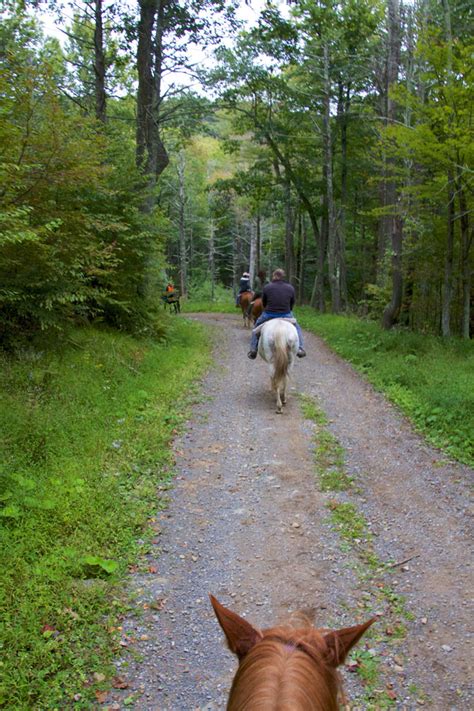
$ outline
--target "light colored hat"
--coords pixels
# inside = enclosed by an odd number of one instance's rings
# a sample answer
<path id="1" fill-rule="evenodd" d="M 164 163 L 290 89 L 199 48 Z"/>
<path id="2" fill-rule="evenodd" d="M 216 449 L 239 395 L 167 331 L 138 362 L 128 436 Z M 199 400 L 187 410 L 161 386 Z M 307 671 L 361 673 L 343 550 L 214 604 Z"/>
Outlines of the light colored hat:
<path id="1" fill-rule="evenodd" d="M 246 278 L 250 277 L 250 274 L 248 272 L 244 272 L 243 275 L 243 277 L 247 277 Z"/>

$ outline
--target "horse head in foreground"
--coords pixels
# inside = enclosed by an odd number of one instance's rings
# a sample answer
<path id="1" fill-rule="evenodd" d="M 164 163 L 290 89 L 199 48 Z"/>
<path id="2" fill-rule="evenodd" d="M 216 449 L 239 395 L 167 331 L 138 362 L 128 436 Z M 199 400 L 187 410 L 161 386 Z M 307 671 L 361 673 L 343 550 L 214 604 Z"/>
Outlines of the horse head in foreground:
<path id="1" fill-rule="evenodd" d="M 282 414 L 282 407 L 286 402 L 286 393 L 289 375 L 293 366 L 298 347 L 298 335 L 295 327 L 290 319 L 276 318 L 268 321 L 261 325 L 258 351 L 260 355 L 270 366 L 271 385 L 276 394 L 277 413 Z"/>
<path id="2" fill-rule="evenodd" d="M 337 668 L 344 661 L 347 654 L 373 622 L 375 618 L 356 626 L 335 631 L 319 630 L 310 625 L 299 628 L 280 626 L 261 631 L 233 612 L 224 607 L 211 594 L 210 599 L 219 622 L 225 634 L 229 648 L 239 658 L 239 666 L 232 685 L 227 706 L 228 711 L 337 711 L 342 693 L 341 683 Z"/>

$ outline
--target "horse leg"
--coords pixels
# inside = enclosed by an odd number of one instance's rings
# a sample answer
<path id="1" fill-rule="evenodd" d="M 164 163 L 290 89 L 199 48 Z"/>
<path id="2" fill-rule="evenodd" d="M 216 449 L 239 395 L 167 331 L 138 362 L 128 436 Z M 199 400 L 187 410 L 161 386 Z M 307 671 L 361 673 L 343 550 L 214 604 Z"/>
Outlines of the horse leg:
<path id="1" fill-rule="evenodd" d="M 279 383 L 276 387 L 276 403 L 277 407 L 276 412 L 278 414 L 282 414 L 282 409 L 281 388 L 281 383 Z"/>

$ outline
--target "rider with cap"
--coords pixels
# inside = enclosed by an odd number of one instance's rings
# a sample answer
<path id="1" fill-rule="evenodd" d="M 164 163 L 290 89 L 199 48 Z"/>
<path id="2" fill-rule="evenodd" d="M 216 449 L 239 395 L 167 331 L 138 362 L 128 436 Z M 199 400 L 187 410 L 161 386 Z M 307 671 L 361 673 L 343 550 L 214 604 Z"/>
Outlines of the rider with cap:
<path id="1" fill-rule="evenodd" d="M 255 327 L 260 325 L 273 318 L 294 318 L 292 312 L 295 301 L 295 291 L 293 286 L 284 280 L 285 272 L 281 269 L 277 269 L 273 272 L 272 281 L 263 288 L 262 299 L 264 311 L 255 323 Z M 255 334 L 255 329 L 252 333 L 250 348 L 248 353 L 248 357 L 253 360 L 257 357 L 259 335 Z M 305 357 L 306 353 L 303 347 L 303 338 L 300 326 L 296 322 L 295 326 L 298 332 L 299 344 L 299 348 L 297 352 L 297 357 Z"/>
<path id="2" fill-rule="evenodd" d="M 240 280 L 239 287 L 239 291 L 237 295 L 236 302 L 236 306 L 240 306 L 240 298 L 242 293 L 246 292 L 250 292 L 252 291 L 250 283 L 250 275 L 248 272 L 244 272 Z"/>

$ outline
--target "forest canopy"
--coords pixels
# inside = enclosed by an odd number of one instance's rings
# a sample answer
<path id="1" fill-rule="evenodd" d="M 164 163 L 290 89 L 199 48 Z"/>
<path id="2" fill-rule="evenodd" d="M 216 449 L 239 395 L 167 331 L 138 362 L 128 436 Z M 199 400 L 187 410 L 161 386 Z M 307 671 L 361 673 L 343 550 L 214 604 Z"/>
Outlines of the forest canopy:
<path id="1" fill-rule="evenodd" d="M 398 326 L 444 335 L 473 336 L 473 172 L 473 6 L 463 0 L 418 0 L 414 2 L 359 0 L 262 3 L 258 20 L 251 25 L 238 21 L 248 5 L 218 0 L 143 0 L 125 5 L 96 0 L 92 2 L 7 2 L 0 31 L 0 139 L 2 157 L 0 179 L 0 326 L 3 343 L 12 344 L 26 335 L 97 321 L 140 334 L 160 330 L 160 298 L 167 280 L 172 278 L 183 297 L 215 296 L 220 288 L 235 289 L 242 271 L 255 275 L 282 265 L 301 302 L 321 311 L 352 312 L 379 320 L 386 329 Z M 64 41 L 46 36 L 32 11 L 46 7 L 64 34 Z M 202 64 L 203 52 L 215 59 Z"/>

